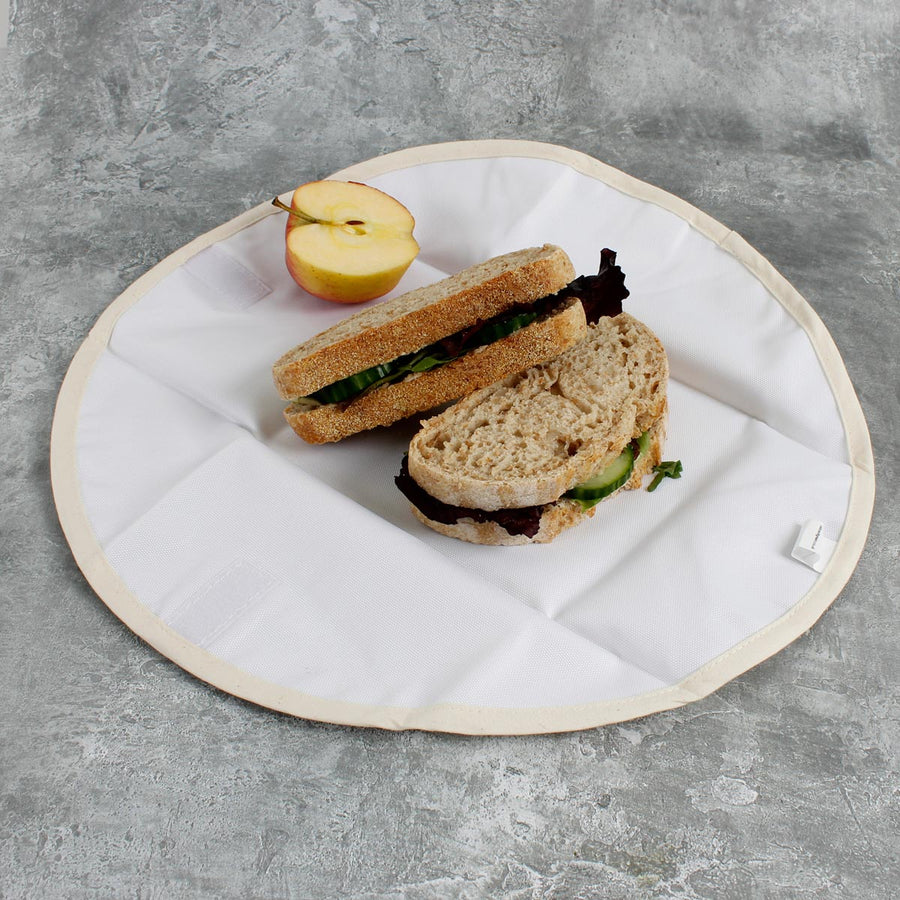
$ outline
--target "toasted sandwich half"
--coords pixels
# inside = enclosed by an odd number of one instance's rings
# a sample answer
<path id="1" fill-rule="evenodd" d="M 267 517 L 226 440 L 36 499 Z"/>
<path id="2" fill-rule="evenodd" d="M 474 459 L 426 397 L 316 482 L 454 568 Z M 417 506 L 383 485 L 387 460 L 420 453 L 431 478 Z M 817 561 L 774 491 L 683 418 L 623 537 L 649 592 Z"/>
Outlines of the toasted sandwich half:
<path id="1" fill-rule="evenodd" d="M 429 285 L 362 310 L 284 354 L 273 366 L 274 383 L 281 397 L 291 401 L 284 416 L 297 434 L 312 444 L 337 441 L 361 431 L 385 425 L 441 405 L 549 359 L 578 343 L 586 334 L 586 316 L 576 295 L 560 293 L 574 277 L 574 267 L 565 252 L 552 244 L 501 255 Z"/>
<path id="2" fill-rule="evenodd" d="M 470 395 L 427 421 L 413 438 L 396 483 L 411 503 L 413 513 L 425 524 L 443 534 L 474 543 L 500 545 L 550 542 L 563 530 L 592 516 L 598 502 L 637 485 L 660 462 L 666 425 L 668 364 L 663 346 L 648 327 L 627 313 L 601 317 L 589 327 L 587 339 L 558 357 Z"/>

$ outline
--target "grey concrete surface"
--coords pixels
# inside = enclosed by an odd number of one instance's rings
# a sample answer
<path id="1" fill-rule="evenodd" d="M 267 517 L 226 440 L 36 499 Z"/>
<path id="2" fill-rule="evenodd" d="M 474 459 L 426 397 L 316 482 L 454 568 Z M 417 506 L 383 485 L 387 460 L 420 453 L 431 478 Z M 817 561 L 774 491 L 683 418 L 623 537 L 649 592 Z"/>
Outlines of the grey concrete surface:
<path id="1" fill-rule="evenodd" d="M 900 11 L 893 0 L 750 2 L 459 2 L 379 0 L 189 0 L 11 0 L 8 47 L 0 52 L 0 285 L 2 292 L 2 602 L 0 606 L 0 898 L 640 898 L 892 898 L 898 896 L 900 698 L 898 694 L 898 348 L 900 344 Z M 577 148 L 685 198 L 744 235 L 792 281 L 823 318 L 842 352 L 868 418 L 878 469 L 878 502 L 867 548 L 850 583 L 810 634 L 700 703 L 626 724 L 567 735 L 498 739 L 356 730 L 290 719 L 227 697 L 186 675 L 119 625 L 82 579 L 57 524 L 48 478 L 48 441 L 55 397 L 67 365 L 99 313 L 137 276 L 187 241 L 279 191 L 382 152 L 437 141 L 493 137 L 533 138 Z"/>

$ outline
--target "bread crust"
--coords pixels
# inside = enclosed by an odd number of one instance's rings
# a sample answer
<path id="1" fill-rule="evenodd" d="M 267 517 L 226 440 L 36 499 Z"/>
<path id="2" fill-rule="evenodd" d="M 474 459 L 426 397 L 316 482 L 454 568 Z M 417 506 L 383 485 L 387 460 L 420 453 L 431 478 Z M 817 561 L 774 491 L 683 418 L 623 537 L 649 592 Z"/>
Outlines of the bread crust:
<path id="1" fill-rule="evenodd" d="M 588 338 L 556 358 L 463 398 L 454 406 L 427 420 L 410 443 L 408 462 L 411 477 L 433 497 L 450 505 L 488 510 L 548 504 L 613 461 L 630 439 L 648 429 L 665 411 L 668 364 L 662 344 L 645 324 L 624 312 L 616 317 L 606 317 L 588 328 Z"/>
<path id="2" fill-rule="evenodd" d="M 400 382 L 383 386 L 344 403 L 323 405 L 303 412 L 292 405 L 284 410 L 285 419 L 294 431 L 308 443 L 317 444 L 338 441 L 356 433 L 392 423 L 451 401 L 558 355 L 582 340 L 587 332 L 583 306 L 573 297 L 561 311 L 536 321 L 497 341 L 479 348 L 437 369 L 409 376 Z"/>
<path id="3" fill-rule="evenodd" d="M 531 302 L 557 292 L 575 278 L 575 270 L 565 251 L 555 245 L 545 244 L 496 257 L 430 285 L 363 309 L 284 354 L 273 366 L 273 379 L 280 397 L 291 400 L 308 395 L 321 388 L 372 366 L 382 364 L 455 333 L 481 319 L 491 318 L 519 304 Z"/>
<path id="4" fill-rule="evenodd" d="M 593 516 L 597 506 L 584 510 L 577 502 L 562 498 L 548 505 L 540 520 L 540 529 L 534 537 L 510 534 L 506 529 L 494 522 L 477 522 L 472 519 L 462 519 L 452 524 L 441 523 L 430 519 L 411 503 L 410 508 L 417 519 L 430 528 L 446 536 L 472 543 L 494 546 L 512 546 L 536 543 L 549 543 L 563 531 L 580 523 Z M 651 441 L 648 451 L 638 458 L 631 477 L 628 482 L 600 502 L 606 502 L 623 492 L 641 487 L 644 479 L 661 460 L 667 421 L 667 408 L 663 409 L 662 416 L 649 428 Z"/>

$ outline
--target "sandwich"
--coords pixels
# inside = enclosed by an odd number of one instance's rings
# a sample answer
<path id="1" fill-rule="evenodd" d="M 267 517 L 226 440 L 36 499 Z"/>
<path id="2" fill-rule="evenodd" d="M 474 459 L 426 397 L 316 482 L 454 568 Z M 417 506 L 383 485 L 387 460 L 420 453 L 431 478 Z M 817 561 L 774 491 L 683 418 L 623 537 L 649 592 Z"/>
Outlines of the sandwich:
<path id="1" fill-rule="evenodd" d="M 576 271 L 563 249 L 549 244 L 502 255 L 410 292 L 363 309 L 284 354 L 273 366 L 274 383 L 281 397 L 290 401 L 283 414 L 294 431 L 310 444 L 331 442 L 438 407 L 556 356 L 583 339 L 587 330 L 584 308 L 571 284 Z"/>
<path id="2" fill-rule="evenodd" d="M 666 428 L 668 363 L 662 343 L 645 324 L 622 310 L 620 303 L 591 318 L 586 339 L 555 358 L 475 392 L 425 422 L 413 438 L 396 482 L 420 522 L 445 535 L 480 544 L 507 545 L 550 542 L 563 530 L 592 517 L 598 503 L 641 484 L 643 477 L 660 464 Z M 606 267 L 615 269 L 612 251 L 604 251 Z"/>

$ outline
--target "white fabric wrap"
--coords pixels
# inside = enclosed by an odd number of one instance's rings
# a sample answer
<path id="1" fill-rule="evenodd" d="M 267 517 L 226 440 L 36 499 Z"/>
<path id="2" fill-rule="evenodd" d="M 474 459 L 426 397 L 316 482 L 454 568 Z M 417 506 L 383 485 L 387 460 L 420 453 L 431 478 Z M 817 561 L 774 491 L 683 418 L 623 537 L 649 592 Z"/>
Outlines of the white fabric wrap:
<path id="1" fill-rule="evenodd" d="M 323 719 L 396 727 L 416 726 L 465 731 L 537 731 L 590 725 L 684 702 L 677 684 L 790 613 L 821 577 L 789 556 L 798 529 L 809 517 L 821 520 L 829 537 L 839 537 L 848 514 L 853 474 L 845 428 L 819 352 L 807 331 L 743 262 L 719 245 L 735 239 L 725 228 L 715 240 L 677 214 L 558 160 L 512 156 L 426 161 L 367 178 L 413 210 L 421 253 L 394 294 L 500 253 L 549 241 L 566 247 L 579 273 L 595 272 L 602 246 L 616 249 L 631 295 L 624 307 L 658 333 L 671 364 L 669 436 L 663 457 L 683 461 L 684 475 L 653 492 L 633 491 L 601 505 L 593 519 L 544 546 L 493 548 L 459 543 L 419 526 L 392 482 L 415 422 L 359 436 L 337 445 L 307 446 L 286 427 L 270 375 L 277 356 L 352 311 L 305 295 L 288 276 L 283 259 L 283 213 L 257 215 L 252 223 L 167 266 L 117 317 L 85 376 L 74 426 L 74 463 L 83 511 L 98 549 L 93 570 L 119 583 L 119 615 L 125 603 L 153 634 L 147 639 L 202 677 L 268 705 Z"/>

